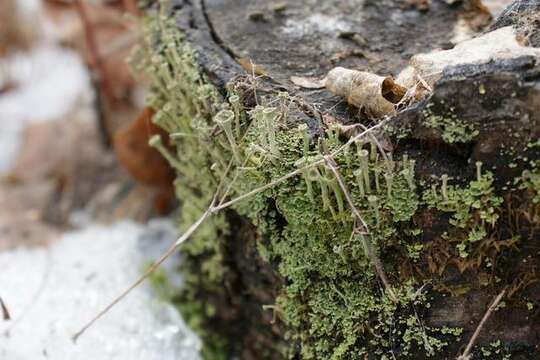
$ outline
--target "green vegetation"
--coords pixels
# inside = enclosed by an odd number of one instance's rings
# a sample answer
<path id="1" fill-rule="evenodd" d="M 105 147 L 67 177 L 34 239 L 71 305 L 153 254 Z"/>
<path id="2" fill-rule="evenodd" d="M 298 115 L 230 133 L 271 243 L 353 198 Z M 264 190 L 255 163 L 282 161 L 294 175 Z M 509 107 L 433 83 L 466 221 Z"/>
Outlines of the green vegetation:
<path id="1" fill-rule="evenodd" d="M 443 140 L 449 144 L 458 143 L 467 143 L 474 139 L 480 132 L 471 124 L 466 123 L 458 118 L 453 112 L 452 108 L 446 116 L 436 115 L 431 110 L 433 104 L 429 104 L 424 111 L 424 125 L 439 132 Z"/>
<path id="2" fill-rule="evenodd" d="M 176 154 L 170 154 L 159 138 L 154 138 L 152 142 L 169 160 L 171 164 L 179 173 L 175 183 L 177 197 L 183 200 L 179 223 L 182 231 L 195 222 L 208 206 L 217 186 L 219 175 L 215 173 L 224 160 L 218 150 L 209 146 L 209 139 L 213 126 L 209 121 L 219 110 L 220 98 L 215 88 L 208 83 L 200 73 L 195 63 L 193 51 L 184 44 L 182 37 L 163 15 L 145 18 L 144 33 L 145 46 L 139 48 L 133 56 L 136 70 L 148 74 L 152 82 L 152 93 L 148 101 L 149 105 L 158 110 L 153 120 L 170 134 L 170 140 L 177 150 Z M 223 264 L 219 240 L 227 235 L 228 227 L 223 214 L 217 214 L 204 223 L 192 239 L 183 246 L 182 251 L 187 256 L 182 269 L 185 283 L 184 293 L 175 300 L 188 324 L 206 340 L 205 352 L 209 358 L 219 358 L 223 352 L 221 347 L 223 340 L 205 332 L 204 328 L 205 320 L 215 312 L 213 305 L 197 301 L 202 291 L 219 287 L 227 273 L 227 267 Z M 210 163 L 210 151 L 218 160 L 217 166 Z M 204 258 L 203 263 L 196 260 Z"/>
<path id="3" fill-rule="evenodd" d="M 430 191 L 425 192 L 423 198 L 428 206 L 453 215 L 448 222 L 452 226 L 445 235 L 447 238 L 458 239 L 457 248 L 461 257 L 467 257 L 469 247 L 484 239 L 495 226 L 499 218 L 500 208 L 503 202 L 503 198 L 496 196 L 493 186 L 493 175 L 489 172 L 482 173 L 482 164 L 477 162 L 477 179 L 464 187 L 449 185 L 447 175 L 442 175 L 442 182 L 439 190 L 437 186 L 433 185 Z"/>

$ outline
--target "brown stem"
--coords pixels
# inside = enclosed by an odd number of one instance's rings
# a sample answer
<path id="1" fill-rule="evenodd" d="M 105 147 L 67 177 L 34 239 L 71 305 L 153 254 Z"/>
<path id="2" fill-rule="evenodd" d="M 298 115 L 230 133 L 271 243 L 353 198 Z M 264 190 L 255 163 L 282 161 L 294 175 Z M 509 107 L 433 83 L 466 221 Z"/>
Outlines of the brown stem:
<path id="1" fill-rule="evenodd" d="M 506 293 L 507 289 L 505 287 L 498 295 L 494 300 L 484 315 L 468 343 L 466 348 L 462 355 L 458 356 L 457 360 L 466 360 L 470 359 L 470 353 L 476 341 L 486 322 L 497 307 Z"/>
<path id="2" fill-rule="evenodd" d="M 11 318 L 10 314 L 7 307 L 1 297 L 0 298 L 0 305 L 2 312 L 3 320 L 10 320 Z"/>
<path id="3" fill-rule="evenodd" d="M 342 190 L 355 218 L 355 232 L 359 230 L 361 231 L 360 236 L 366 233 L 370 234 L 368 228 L 359 211 L 352 200 L 352 198 L 332 156 L 327 154 L 324 159 L 336 178 L 339 185 Z M 381 261 L 372 246 L 369 240 L 362 236 L 361 237 L 365 250 L 366 248 L 367 255 L 375 269 L 378 276 L 384 286 L 393 302 L 398 302 L 397 298 L 388 280 Z M 360 226 L 357 225 L 359 222 Z"/>

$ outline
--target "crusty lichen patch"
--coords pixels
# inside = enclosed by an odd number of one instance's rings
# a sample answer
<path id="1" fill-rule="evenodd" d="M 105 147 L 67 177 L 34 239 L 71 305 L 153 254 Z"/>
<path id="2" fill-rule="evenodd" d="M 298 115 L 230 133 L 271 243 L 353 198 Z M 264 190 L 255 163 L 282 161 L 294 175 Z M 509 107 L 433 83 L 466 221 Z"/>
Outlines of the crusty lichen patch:
<path id="1" fill-rule="evenodd" d="M 433 291 L 424 286 L 429 277 L 419 275 L 415 268 L 430 264 L 433 277 L 440 276 L 451 260 L 466 262 L 483 245 L 496 247 L 499 252 L 516 244 L 493 242 L 505 201 L 494 188 L 494 175 L 478 166 L 477 179 L 459 179 L 460 185 L 452 185 L 447 177 L 430 187 L 417 181 L 415 160 L 405 154 L 397 158 L 379 148 L 373 139 L 361 138 L 340 152 L 346 140 L 336 126 L 315 137 L 298 114 L 303 112 L 298 99 L 284 92 L 255 97 L 258 104 L 246 109 L 249 89 L 234 82 L 228 85 L 226 97 L 221 96 L 199 70 L 193 53 L 171 21 L 160 15 L 146 18 L 145 31 L 146 46 L 140 49 L 140 68 L 152 77 L 151 106 L 157 110 L 155 122 L 167 130 L 178 152 L 166 155 L 177 171 L 176 190 L 182 205 L 180 224 L 185 229 L 205 211 L 221 182 L 231 198 L 261 187 L 332 152 L 355 205 L 361 212 L 369 232 L 362 234 L 353 231 L 354 220 L 343 189 L 329 167 L 323 162 L 235 204 L 234 210 L 251 221 L 268 241 L 257 241 L 258 255 L 274 265 L 286 282 L 276 302 L 263 307 L 287 326 L 286 339 L 272 357 L 291 357 L 298 351 L 294 344 L 299 342 L 302 359 L 347 359 L 364 357 L 412 359 L 422 356 L 435 358 L 462 336 L 460 328 L 428 326 L 425 321 Z M 223 214 L 217 213 L 183 246 L 186 287 L 178 303 L 190 325 L 204 335 L 206 342 L 219 350 L 207 353 L 206 358 L 221 358 L 225 339 L 216 338 L 207 322 L 218 310 L 204 297 L 225 295 L 224 284 L 230 271 L 226 251 L 229 226 Z M 447 233 L 438 240 L 446 247 L 452 244 L 453 249 L 444 263 L 429 263 L 426 246 L 419 214 L 426 210 L 448 213 Z M 443 139 L 450 143 L 471 141 L 477 133 L 453 116 L 446 120 L 427 116 L 428 125 L 442 132 Z M 366 240 L 372 245 L 383 263 L 396 297 L 390 297 L 379 281 L 365 247 Z M 523 175 L 521 189 L 532 194 L 533 204 L 538 195 L 538 175 L 530 172 Z"/>

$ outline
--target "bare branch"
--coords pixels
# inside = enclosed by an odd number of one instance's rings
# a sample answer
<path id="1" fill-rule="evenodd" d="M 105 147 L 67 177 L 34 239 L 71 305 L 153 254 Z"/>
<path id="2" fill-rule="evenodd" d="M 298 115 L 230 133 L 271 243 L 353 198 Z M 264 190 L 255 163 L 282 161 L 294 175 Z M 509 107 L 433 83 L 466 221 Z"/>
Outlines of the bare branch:
<path id="1" fill-rule="evenodd" d="M 468 343 L 466 348 L 462 355 L 458 356 L 456 360 L 469 360 L 471 357 L 470 353 L 476 341 L 486 322 L 497 307 L 503 298 L 506 293 L 507 289 L 505 287 L 498 295 L 494 300 L 484 315 Z"/>
<path id="2" fill-rule="evenodd" d="M 189 229 L 157 260 L 148 268 L 140 278 L 125 290 L 102 310 L 76 333 L 72 337 L 73 342 L 76 342 L 79 337 L 98 320 L 104 315 L 113 307 L 129 294 L 133 290 L 153 273 L 167 258 L 177 250 L 179 246 L 189 238 L 204 222 L 211 214 L 210 209 L 215 201 L 216 197 L 215 196 L 211 205 L 195 223 L 191 225 Z"/>
<path id="3" fill-rule="evenodd" d="M 355 218 L 355 224 L 360 222 L 363 232 L 370 234 L 368 228 L 359 211 L 352 200 L 350 193 L 338 169 L 334 159 L 329 155 L 325 155 L 324 160 L 333 173 L 341 189 L 344 193 L 346 199 L 352 211 Z M 381 262 L 370 241 L 363 236 L 360 237 L 366 250 L 367 255 L 375 269 L 377 274 L 384 286 L 393 302 L 398 302 L 397 298 L 388 280 Z M 360 230 L 356 225 L 354 231 Z"/>

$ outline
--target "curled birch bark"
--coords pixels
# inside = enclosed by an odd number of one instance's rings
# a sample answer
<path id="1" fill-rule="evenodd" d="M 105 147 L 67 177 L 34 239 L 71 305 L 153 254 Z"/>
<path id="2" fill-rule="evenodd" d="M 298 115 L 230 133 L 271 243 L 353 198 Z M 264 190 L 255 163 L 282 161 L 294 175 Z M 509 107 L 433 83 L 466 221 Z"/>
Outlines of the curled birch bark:
<path id="1" fill-rule="evenodd" d="M 344 97 L 350 105 L 356 106 L 363 111 L 370 117 L 378 118 L 395 112 L 395 108 L 394 103 L 398 102 L 406 92 L 405 88 L 398 84 L 390 77 L 383 77 L 372 73 L 348 69 L 340 67 L 336 67 L 329 72 L 326 78 L 325 85 L 327 89 L 335 95 Z"/>

